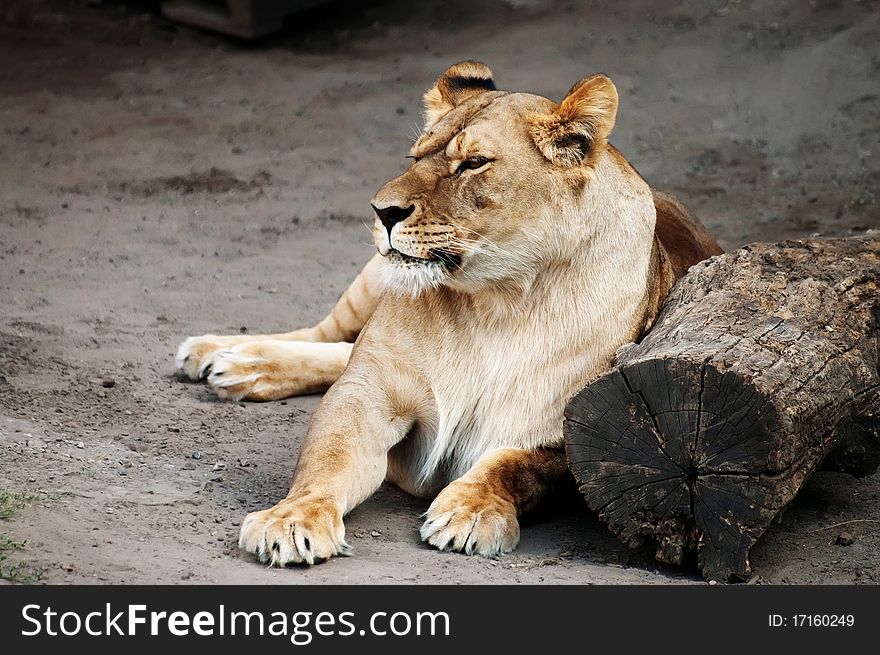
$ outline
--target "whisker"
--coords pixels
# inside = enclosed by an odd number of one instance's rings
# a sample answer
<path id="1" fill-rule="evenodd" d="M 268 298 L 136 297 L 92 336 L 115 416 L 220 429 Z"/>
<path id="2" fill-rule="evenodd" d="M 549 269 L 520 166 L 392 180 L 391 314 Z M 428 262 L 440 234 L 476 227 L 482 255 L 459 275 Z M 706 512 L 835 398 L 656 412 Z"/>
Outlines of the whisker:
<path id="1" fill-rule="evenodd" d="M 485 242 L 490 249 L 479 246 L 474 247 L 484 254 L 498 254 L 506 256 L 517 263 L 524 268 L 530 268 L 531 264 L 525 260 L 520 256 L 515 254 L 509 250 L 500 246 L 489 238 L 477 231 L 451 222 L 450 225 L 463 232 L 468 232 L 474 234 L 478 238 L 471 240 L 466 240 L 458 239 L 464 244 L 476 244 L 477 240 L 481 240 Z"/>

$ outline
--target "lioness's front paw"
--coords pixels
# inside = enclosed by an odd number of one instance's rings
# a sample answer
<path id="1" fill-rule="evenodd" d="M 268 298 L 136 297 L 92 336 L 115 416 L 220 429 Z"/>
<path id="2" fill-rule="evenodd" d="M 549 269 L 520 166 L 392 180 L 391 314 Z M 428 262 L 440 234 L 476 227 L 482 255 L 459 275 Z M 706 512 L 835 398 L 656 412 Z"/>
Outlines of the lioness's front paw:
<path id="1" fill-rule="evenodd" d="M 442 550 L 450 550 L 486 556 L 493 556 L 512 551 L 519 542 L 520 533 L 516 510 L 512 502 L 496 494 L 490 485 L 457 480 L 448 485 L 434 500 L 426 513 L 426 519 L 420 531 L 422 539 Z"/>
<path id="2" fill-rule="evenodd" d="M 241 526 L 239 546 L 258 557 L 261 562 L 274 566 L 302 563 L 313 564 L 337 555 L 350 555 L 351 549 L 344 539 L 345 531 L 339 510 L 330 502 L 323 500 L 284 500 L 271 509 L 254 512 L 247 515 Z"/>
<path id="3" fill-rule="evenodd" d="M 201 336 L 188 338 L 179 346 L 175 359 L 175 365 L 177 372 L 192 380 L 200 380 L 206 378 L 210 371 L 211 357 L 218 351 L 224 348 L 228 348 L 242 341 L 240 336 L 221 336 L 208 334 Z"/>

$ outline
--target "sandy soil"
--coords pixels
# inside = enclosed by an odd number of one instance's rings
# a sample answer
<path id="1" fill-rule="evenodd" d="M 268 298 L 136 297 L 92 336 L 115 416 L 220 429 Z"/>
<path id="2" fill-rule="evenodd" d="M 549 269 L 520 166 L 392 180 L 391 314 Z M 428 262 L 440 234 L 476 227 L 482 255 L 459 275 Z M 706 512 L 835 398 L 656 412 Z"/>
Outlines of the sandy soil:
<path id="1" fill-rule="evenodd" d="M 574 499 L 528 520 L 517 552 L 495 561 L 435 552 L 418 543 L 418 515 L 427 505 L 388 487 L 352 513 L 346 524 L 357 555 L 309 569 L 268 570 L 237 551 L 240 518 L 284 495 L 298 445 L 319 397 L 264 404 L 220 402 L 202 386 L 174 379 L 172 355 L 184 336 L 209 332 L 280 331 L 317 322 L 371 252 L 368 200 L 380 184 L 397 173 L 420 120 L 419 95 L 448 63 L 478 57 L 493 66 L 499 86 L 559 97 L 575 81 L 596 70 L 610 73 L 622 94 L 615 142 L 653 186 L 673 191 L 696 211 L 728 249 L 757 240 L 855 234 L 880 228 L 876 194 L 880 180 L 880 4 L 871 0 L 810 0 L 597 3 L 392 1 L 317 11 L 266 42 L 248 46 L 171 25 L 144 4 L 67 2 L 5 2 L 0 13 L 0 484 L 14 513 L 0 523 L 0 541 L 27 542 L 4 563 L 6 577 L 55 583 L 244 582 L 296 584 L 333 582 L 656 583 L 699 581 L 695 568 L 658 568 L 647 553 L 629 551 Z M 859 480 L 819 473 L 752 553 L 755 580 L 783 583 L 875 582 L 880 574 L 880 476 Z M 852 536 L 851 546 L 835 543 L 843 530 Z"/>

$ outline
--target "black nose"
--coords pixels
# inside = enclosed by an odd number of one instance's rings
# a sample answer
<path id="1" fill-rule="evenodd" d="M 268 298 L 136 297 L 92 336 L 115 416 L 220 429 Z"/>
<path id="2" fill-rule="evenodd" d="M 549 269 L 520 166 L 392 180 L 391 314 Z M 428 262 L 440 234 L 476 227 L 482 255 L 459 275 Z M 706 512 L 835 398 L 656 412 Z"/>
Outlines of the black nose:
<path id="1" fill-rule="evenodd" d="M 412 214 L 415 208 L 414 205 L 404 208 L 397 206 L 391 206 L 379 209 L 375 205 L 371 205 L 376 213 L 379 219 L 385 227 L 389 234 L 394 225 L 403 221 Z"/>

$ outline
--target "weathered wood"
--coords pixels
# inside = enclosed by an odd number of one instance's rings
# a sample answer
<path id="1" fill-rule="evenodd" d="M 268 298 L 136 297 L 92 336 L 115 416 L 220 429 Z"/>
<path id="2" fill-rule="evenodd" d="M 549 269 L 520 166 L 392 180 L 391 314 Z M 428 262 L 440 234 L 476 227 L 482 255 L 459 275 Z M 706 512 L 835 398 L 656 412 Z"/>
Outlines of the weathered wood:
<path id="1" fill-rule="evenodd" d="M 162 13 L 171 20 L 204 29 L 244 39 L 256 39 L 283 29 L 285 18 L 293 14 L 323 3 L 327 0 L 164 0 L 161 4 Z"/>
<path id="2" fill-rule="evenodd" d="M 617 536 L 634 547 L 653 541 L 659 561 L 680 564 L 689 550 L 697 549 L 699 565 L 707 578 L 725 580 L 749 575 L 748 553 L 752 545 L 801 488 L 806 478 L 821 464 L 860 476 L 875 472 L 880 457 L 880 237 L 757 244 L 694 266 L 672 291 L 654 327 L 639 344 L 630 344 L 618 351 L 615 367 L 577 394 L 566 409 L 565 434 L 569 462 L 587 501 Z"/>

